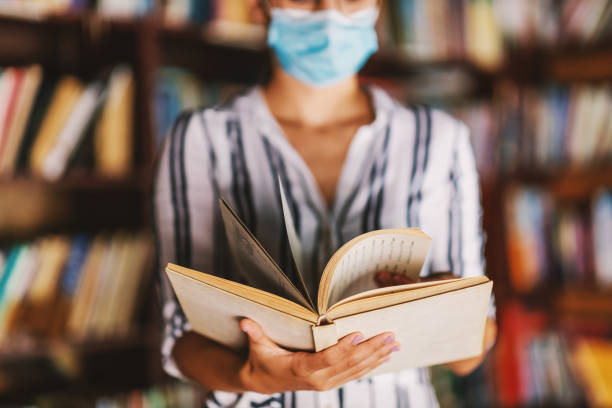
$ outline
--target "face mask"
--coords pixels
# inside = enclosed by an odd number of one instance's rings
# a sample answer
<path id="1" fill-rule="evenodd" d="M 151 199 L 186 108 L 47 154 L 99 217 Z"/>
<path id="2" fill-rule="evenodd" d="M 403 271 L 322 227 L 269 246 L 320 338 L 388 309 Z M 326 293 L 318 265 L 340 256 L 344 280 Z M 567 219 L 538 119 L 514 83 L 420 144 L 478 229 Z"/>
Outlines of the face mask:
<path id="1" fill-rule="evenodd" d="M 378 9 L 370 8 L 347 16 L 336 10 L 308 11 L 275 8 L 271 10 L 272 19 L 268 34 L 268 43 L 274 50 L 280 63 L 285 71 L 299 80 L 312 86 L 323 86 L 336 83 L 357 73 L 371 55 L 378 50 L 377 36 L 374 27 L 378 14 Z"/>

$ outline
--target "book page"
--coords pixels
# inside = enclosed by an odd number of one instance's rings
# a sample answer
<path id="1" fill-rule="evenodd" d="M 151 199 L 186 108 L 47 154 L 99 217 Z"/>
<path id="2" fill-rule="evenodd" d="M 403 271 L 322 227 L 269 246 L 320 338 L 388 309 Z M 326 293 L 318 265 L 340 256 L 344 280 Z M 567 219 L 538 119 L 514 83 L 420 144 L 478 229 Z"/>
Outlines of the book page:
<path id="1" fill-rule="evenodd" d="M 393 286 L 369 291 L 346 298 L 331 306 L 328 310 L 325 316 L 328 320 L 334 320 L 340 318 L 374 310 L 402 303 L 410 302 L 428 297 L 435 296 L 462 289 L 491 282 L 486 276 L 475 276 L 475 277 L 452 279 L 445 281 L 439 281 L 421 282 L 413 284 Z"/>
<path id="2" fill-rule="evenodd" d="M 322 279 L 322 292 L 320 298 L 319 310 L 321 314 L 325 313 L 329 307 L 343 299 L 359 293 L 378 288 L 374 280 L 374 276 L 376 272 L 383 270 L 402 274 L 413 280 L 417 280 L 426 258 L 429 250 L 431 239 L 419 229 L 393 229 L 373 231 L 357 237 L 347 243 L 336 252 L 326 267 Z"/>
<path id="3" fill-rule="evenodd" d="M 236 264 L 242 277 L 249 285 L 261 290 L 286 298 L 308 308 L 313 309 L 309 302 L 293 284 L 267 252 L 232 210 L 224 199 L 220 198 L 220 205 L 228 242 Z"/>
<path id="4" fill-rule="evenodd" d="M 340 301 L 329 306 L 328 312 L 337 307 L 348 303 L 382 296 L 395 293 L 411 291 L 418 289 L 440 285 L 446 285 L 446 284 L 468 278 L 453 278 L 449 279 L 428 281 L 382 287 L 363 292 L 344 298 Z"/>
<path id="5" fill-rule="evenodd" d="M 281 199 L 283 216 L 284 216 L 285 225 L 291 251 L 299 279 L 299 287 L 301 287 L 302 292 L 314 309 L 314 302 L 311 300 L 314 298 L 314 294 L 311 295 L 303 278 L 302 269 L 303 253 L 301 244 L 295 226 L 291 211 L 288 205 L 285 194 L 283 185 L 279 176 L 278 178 L 279 190 Z"/>

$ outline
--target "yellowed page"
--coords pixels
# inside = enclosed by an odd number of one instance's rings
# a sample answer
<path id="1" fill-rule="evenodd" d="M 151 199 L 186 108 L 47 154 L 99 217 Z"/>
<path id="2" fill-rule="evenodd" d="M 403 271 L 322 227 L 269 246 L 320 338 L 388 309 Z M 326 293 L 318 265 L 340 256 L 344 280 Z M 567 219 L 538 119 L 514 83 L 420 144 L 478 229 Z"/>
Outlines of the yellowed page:
<path id="1" fill-rule="evenodd" d="M 291 211 L 287 202 L 280 176 L 278 178 L 279 190 L 281 198 L 282 210 L 284 218 L 285 226 L 292 255 L 296 267 L 299 280 L 299 286 L 302 292 L 305 296 L 314 310 L 315 306 L 313 301 L 314 295 L 309 293 L 308 287 L 312 287 L 312 284 L 307 286 L 304 280 L 302 272 L 303 268 L 302 264 L 303 256 L 302 246 L 297 233 Z"/>
<path id="2" fill-rule="evenodd" d="M 310 303 L 278 266 L 248 229 L 234 213 L 225 200 L 220 199 L 220 205 L 228 242 L 238 268 L 244 280 L 251 286 L 264 291 L 269 292 L 293 301 L 299 304 L 314 310 Z"/>
<path id="3" fill-rule="evenodd" d="M 325 316 L 327 320 L 332 320 L 356 314 L 417 300 L 446 293 L 489 282 L 489 279 L 485 276 L 477 276 L 475 277 L 427 282 L 383 288 L 374 290 L 345 299 L 334 305 L 330 308 Z M 366 296 L 369 292 L 373 296 Z"/>
<path id="4" fill-rule="evenodd" d="M 368 376 L 410 368 L 428 366 L 462 359 L 479 355 L 483 350 L 483 337 L 492 285 L 490 281 L 482 284 L 447 293 L 351 316 L 335 320 L 338 339 L 354 331 L 360 331 L 366 339 L 386 331 L 393 331 L 401 347 L 400 351 L 391 354 L 391 360 L 372 372 Z"/>
<path id="5" fill-rule="evenodd" d="M 389 286 L 370 290 L 345 298 L 329 307 L 328 313 L 332 310 L 336 310 L 343 305 L 350 303 L 358 303 L 366 299 L 379 299 L 385 296 L 394 294 L 405 293 L 409 291 L 415 291 L 419 289 L 448 284 L 452 282 L 465 280 L 460 278 L 456 278 L 454 279 L 448 279 L 444 280 L 420 282 L 409 284 Z M 422 297 L 422 291 L 419 291 L 417 296 Z M 443 291 L 449 291 L 445 285 Z M 489 279 L 485 277 L 477 277 L 480 278 L 484 278 L 485 281 Z"/>
<path id="6" fill-rule="evenodd" d="M 239 329 L 239 322 L 243 317 L 248 317 L 258 322 L 262 327 L 267 336 L 282 347 L 294 350 L 314 350 L 311 328 L 316 318 L 312 313 L 310 319 L 303 319 L 280 311 L 266 304 L 266 300 L 260 298 L 258 303 L 207 284 L 184 274 L 167 268 L 167 274 L 182 307 L 193 329 L 204 336 L 234 349 L 247 348 L 247 336 Z M 310 312 L 304 308 L 306 314 Z"/>
<path id="7" fill-rule="evenodd" d="M 321 314 L 325 314 L 329 306 L 353 295 L 377 288 L 373 275 L 378 271 L 385 270 L 397 273 L 401 273 L 413 280 L 417 280 L 428 253 L 431 242 L 431 238 L 418 229 L 406 228 L 404 229 L 391 229 L 374 231 L 358 236 L 344 245 L 334 254 L 324 270 L 319 291 L 318 309 Z"/>

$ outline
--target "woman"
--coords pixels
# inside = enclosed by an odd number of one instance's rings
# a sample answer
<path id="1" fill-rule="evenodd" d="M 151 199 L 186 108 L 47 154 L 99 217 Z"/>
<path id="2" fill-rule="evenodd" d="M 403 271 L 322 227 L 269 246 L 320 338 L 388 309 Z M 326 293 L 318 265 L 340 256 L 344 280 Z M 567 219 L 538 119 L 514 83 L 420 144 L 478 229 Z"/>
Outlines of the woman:
<path id="1" fill-rule="evenodd" d="M 220 107 L 181 115 L 164 146 L 158 169 L 154 197 L 160 266 L 172 262 L 232 278 L 232 266 L 217 203 L 220 195 L 227 199 L 283 269 L 288 267 L 290 255 L 278 197 L 278 176 L 282 180 L 309 265 L 306 280 L 314 283 L 333 251 L 358 234 L 377 228 L 417 226 L 433 237 L 430 260 L 421 277 L 448 270 L 462 276 L 483 274 L 483 268 L 478 181 L 466 126 L 445 114 L 420 105 L 405 109 L 377 87 L 361 88 L 356 73 L 378 46 L 374 27 L 380 5 L 377 0 L 268 0 L 259 4 L 269 20 L 268 41 L 276 56 L 271 81 L 263 87 L 256 87 Z M 438 406 L 425 368 L 357 380 L 387 359 L 400 346 L 389 332 L 364 341 L 360 333 L 351 333 L 334 346 L 320 353 L 296 353 L 285 350 L 270 341 L 257 323 L 246 318 L 239 324 L 250 340 L 249 356 L 241 356 L 192 332 L 163 276 L 166 328 L 163 354 L 166 371 L 193 380 L 212 392 L 207 402 L 212 406 L 258 406 L 334 407 Z M 475 369 L 483 356 L 448 365 L 461 375 Z M 485 346 L 490 348 L 496 333 L 492 319 L 487 325 Z M 383 283 L 399 278 L 382 276 Z"/>

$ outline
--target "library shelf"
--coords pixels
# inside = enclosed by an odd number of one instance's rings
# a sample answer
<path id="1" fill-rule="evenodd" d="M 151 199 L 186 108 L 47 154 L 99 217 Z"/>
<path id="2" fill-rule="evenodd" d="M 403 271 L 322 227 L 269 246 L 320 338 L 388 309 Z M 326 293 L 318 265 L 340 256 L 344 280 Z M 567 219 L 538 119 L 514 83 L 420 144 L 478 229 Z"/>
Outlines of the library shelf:
<path id="1" fill-rule="evenodd" d="M 513 291 L 509 291 L 498 303 L 512 302 L 517 300 L 524 304 L 535 308 L 541 310 L 552 312 L 561 317 L 590 318 L 604 318 L 609 320 L 612 316 L 612 287 L 601 287 L 591 284 L 582 284 L 571 286 L 557 286 L 541 287 L 526 293 L 520 293 Z"/>
<path id="2" fill-rule="evenodd" d="M 588 288 L 565 289 L 559 292 L 555 299 L 555 303 L 556 309 L 564 315 L 569 315 L 593 317 L 605 317 L 609 322 L 612 317 L 612 287 L 604 289 L 594 287 Z"/>
<path id="3" fill-rule="evenodd" d="M 554 46 L 529 46 L 508 48 L 505 63 L 494 75 L 501 78 L 510 78 L 520 83 L 537 84 L 544 84 L 552 82 L 568 83 L 573 82 L 599 82 L 609 80 L 612 76 L 612 39 L 603 38 L 590 43 L 582 44 L 572 43 Z"/>
<path id="4" fill-rule="evenodd" d="M 505 187 L 513 185 L 529 185 L 541 188 L 553 194 L 556 198 L 563 199 L 583 199 L 588 198 L 599 190 L 612 187 L 612 164 L 604 164 L 606 165 L 595 166 L 584 168 L 544 169 L 521 169 L 506 175 L 502 175 L 498 182 L 500 186 Z"/>
<path id="5" fill-rule="evenodd" d="M 142 230 L 147 228 L 150 215 L 150 201 L 151 181 L 147 169 L 140 169 L 126 177 L 115 178 L 96 176 L 86 172 L 72 172 L 56 182 L 52 182 L 29 176 L 23 175 L 12 177 L 0 177 L 0 223 L 0 245 L 18 241 L 30 240 L 40 235 L 104 231 L 119 229 Z"/>
<path id="6" fill-rule="evenodd" d="M 153 14 L 139 18 L 115 18 L 99 16 L 94 13 L 51 15 L 38 20 L 0 15 L 0 65 L 17 65 L 38 62 L 65 72 L 76 71 L 91 74 L 92 67 L 99 66 L 100 54 L 105 60 L 130 61 L 139 58 L 133 51 L 136 43 L 147 43 L 154 63 L 173 65 L 189 69 L 206 79 L 251 83 L 261 79 L 271 56 L 259 34 L 229 39 L 216 33 L 214 27 L 189 24 L 176 26 L 164 23 L 159 15 Z M 504 65 L 492 70 L 483 69 L 465 57 L 458 56 L 440 60 L 414 60 L 398 49 L 383 49 L 368 61 L 362 72 L 365 77 L 399 78 L 426 70 L 461 69 L 473 76 L 482 85 L 504 77 L 522 82 L 569 81 L 596 81 L 608 79 L 612 76 L 612 41 L 606 40 L 583 46 L 572 44 L 559 47 L 521 47 L 508 50 Z"/>
<path id="7" fill-rule="evenodd" d="M 220 34 L 227 30 L 217 30 L 221 24 L 197 25 L 193 24 L 173 25 L 163 22 L 162 17 L 154 13 L 142 17 L 128 18 L 101 16 L 92 12 L 42 15 L 39 16 L 0 15 L 0 64 L 5 65 L 28 63 L 39 60 L 44 56 L 54 60 L 63 60 L 72 53 L 66 43 L 69 37 L 75 45 L 84 39 L 92 42 L 103 41 L 105 36 L 122 33 L 134 36 L 146 26 L 152 27 L 154 34 L 152 41 L 161 40 L 162 61 L 181 63 L 182 59 L 177 52 L 194 50 L 198 54 L 205 54 L 209 50 L 223 57 L 258 63 L 267 55 L 263 30 L 256 30 L 257 26 L 242 30 L 246 33 L 241 37 L 230 37 Z M 462 67 L 481 78 L 492 78 L 510 75 L 534 80 L 555 79 L 560 81 L 603 80 L 612 77 L 612 40 L 604 38 L 593 43 L 581 44 L 571 43 L 558 46 L 515 46 L 508 49 L 504 64 L 492 70 L 482 69 L 467 58 L 461 56 L 438 60 L 414 60 L 398 49 L 383 49 L 364 67 L 364 73 L 369 76 L 393 76 L 409 74 L 415 71 L 431 68 Z M 215 75 L 230 76 L 227 72 L 215 70 Z M 198 55 L 185 52 L 190 57 L 194 58 L 193 63 L 198 61 Z M 244 73 L 240 72 L 234 80 L 243 78 Z M 224 66 L 221 62 L 214 61 L 214 66 Z M 238 65 L 244 71 L 245 65 Z"/>
<path id="8" fill-rule="evenodd" d="M 64 73 L 72 73 L 87 76 L 92 74 L 91 69 L 104 58 L 108 64 L 111 60 L 122 61 L 132 61 L 135 55 L 131 51 L 139 30 L 148 23 L 148 19 L 108 19 L 86 14 L 68 14 L 66 15 L 52 15 L 39 20 L 0 16 L 0 64 L 4 66 L 39 63 L 49 69 Z"/>
<path id="9" fill-rule="evenodd" d="M 14 195 L 6 197 L 0 188 L 1 199 L 0 206 L 0 245 L 7 248 L 16 243 L 31 242 L 42 236 L 53 235 L 75 235 L 83 232 L 92 235 L 97 233 L 122 230 L 150 232 L 148 223 L 150 219 L 149 197 L 136 190 L 114 190 L 110 193 L 106 190 L 85 190 L 80 192 L 71 190 L 62 190 L 44 191 L 13 188 Z"/>
<path id="10" fill-rule="evenodd" d="M 31 403 L 34 396 L 60 392 L 67 395 L 93 397 L 109 394 L 114 394 L 142 388 L 164 381 L 164 377 L 159 359 L 154 357 L 159 345 L 140 337 L 132 336 L 126 338 L 82 343 L 58 342 L 42 344 L 33 350 L 17 352 L 0 351 L 0 398 L 3 402 L 17 404 Z"/>
<path id="11" fill-rule="evenodd" d="M 583 47 L 575 46 L 552 53 L 547 60 L 545 73 L 559 81 L 567 82 L 572 81 L 608 81 L 612 76 L 612 40 L 607 41 L 594 44 Z"/>
<path id="12" fill-rule="evenodd" d="M 222 80 L 245 83 L 252 83 L 262 79 L 271 55 L 264 42 L 249 37 L 242 39 L 227 39 L 209 27 L 194 25 L 175 26 L 163 23 L 159 17 L 154 15 L 133 19 L 103 18 L 90 13 L 81 14 L 53 15 L 39 19 L 25 19 L 14 17 L 0 16 L 0 65 L 19 65 L 37 62 L 47 67 L 64 72 L 74 72 L 83 76 L 92 76 L 93 67 L 99 66 L 100 54 L 104 55 L 104 60 L 129 61 L 135 58 L 130 51 L 141 32 L 148 30 L 147 41 L 156 47 L 155 62 L 186 68 L 209 80 Z M 429 61 L 413 59 L 399 49 L 382 49 L 363 67 L 362 74 L 367 77 L 398 78 L 432 69 L 437 70 L 460 69 L 475 77 L 479 84 L 490 82 L 495 74 L 482 69 L 465 58 L 460 57 Z"/>
<path id="13" fill-rule="evenodd" d="M 151 181 L 149 173 L 146 169 L 143 169 L 132 172 L 128 176 L 112 177 L 102 175 L 98 175 L 90 171 L 72 171 L 55 182 L 38 177 L 25 174 L 18 174 L 14 176 L 0 176 L 0 189 L 2 189 L 19 186 L 25 186 L 48 190 L 76 190 L 80 191 L 87 190 L 132 190 L 136 191 L 143 190 L 148 190 Z"/>
<path id="14" fill-rule="evenodd" d="M 40 358 L 44 357 L 49 358 L 62 355 L 67 356 L 77 356 L 84 354 L 108 351 L 118 349 L 134 347 L 154 347 L 153 342 L 147 338 L 143 338 L 134 334 L 126 335 L 127 336 L 95 339 L 87 339 L 80 341 L 73 339 L 66 339 L 62 338 L 54 339 L 20 338 L 8 344 L 4 344 L 0 346 L 0 367 L 5 364 L 20 360 L 31 358 Z"/>

